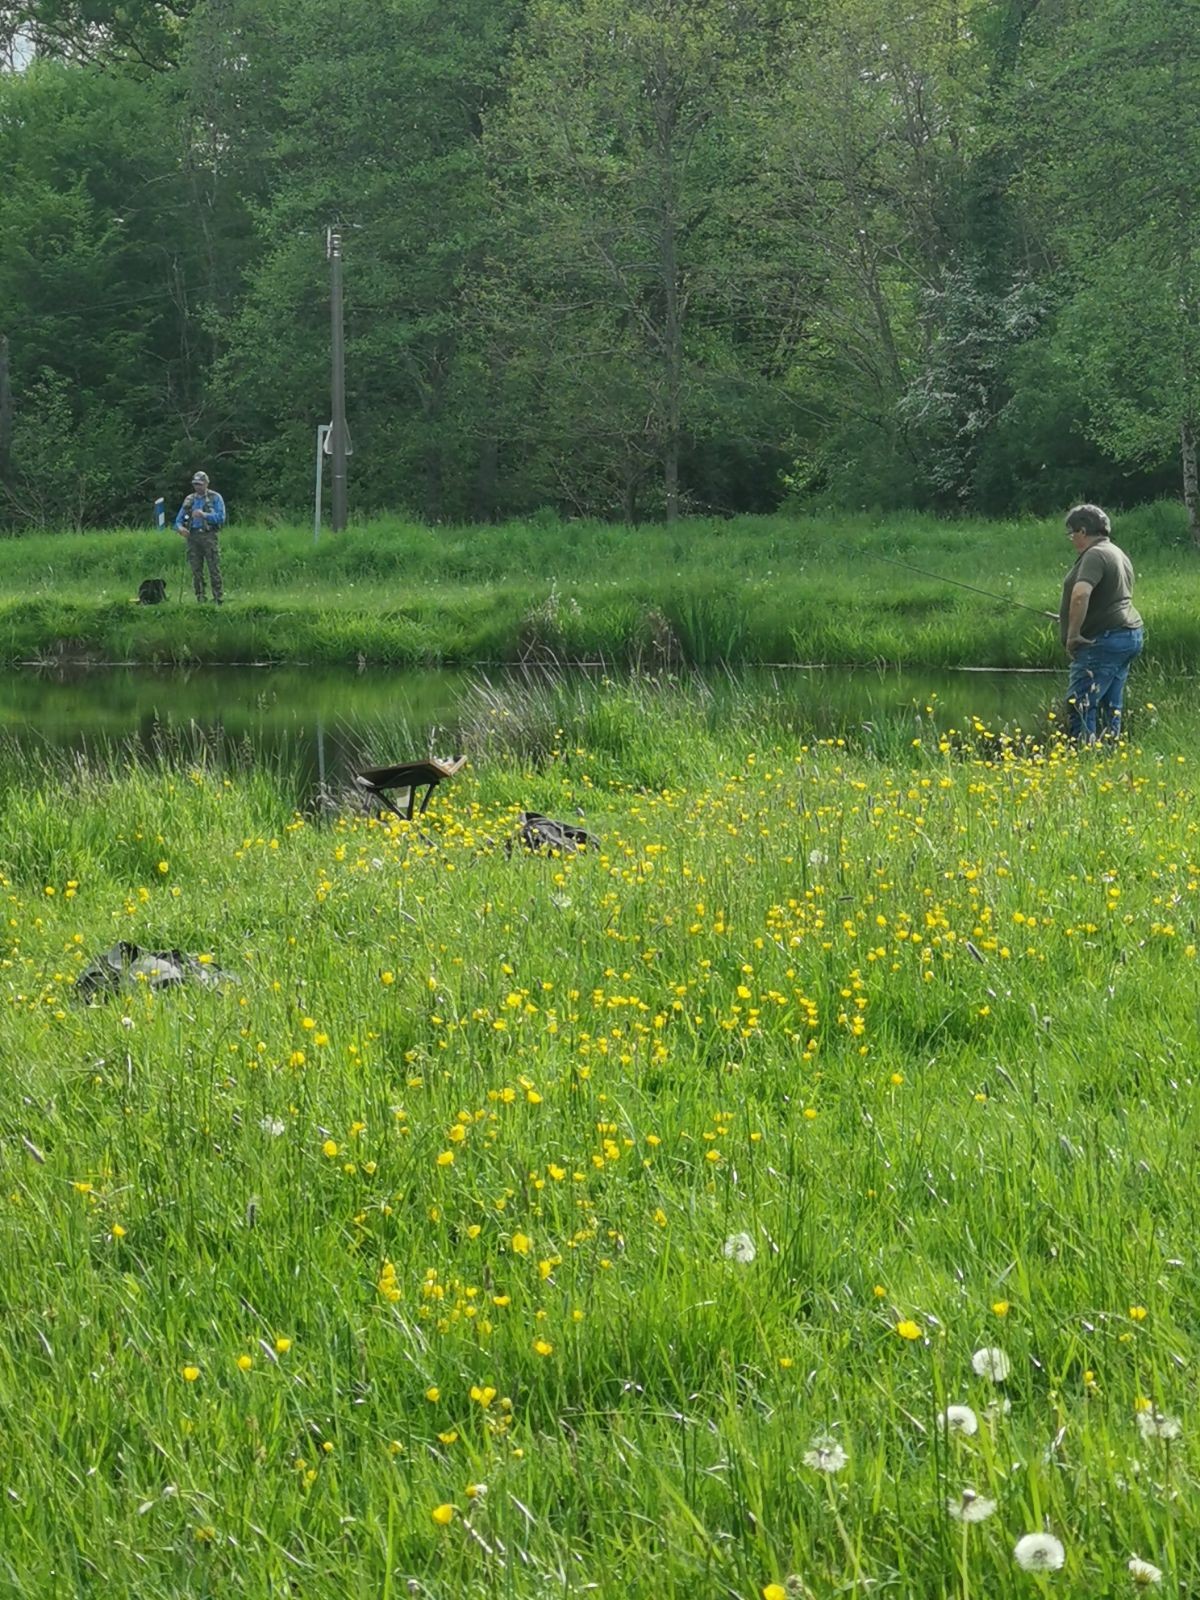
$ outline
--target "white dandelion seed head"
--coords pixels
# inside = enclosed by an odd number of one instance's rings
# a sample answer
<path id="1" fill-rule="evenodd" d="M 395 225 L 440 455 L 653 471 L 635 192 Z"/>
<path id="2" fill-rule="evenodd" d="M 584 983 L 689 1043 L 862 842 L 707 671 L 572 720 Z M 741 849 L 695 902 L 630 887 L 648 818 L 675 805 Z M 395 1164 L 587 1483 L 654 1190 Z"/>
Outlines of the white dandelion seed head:
<path id="1" fill-rule="evenodd" d="M 725 1241 L 722 1252 L 725 1259 L 742 1264 L 749 1264 L 755 1260 L 757 1252 L 753 1238 L 746 1231 L 729 1236 Z"/>
<path id="2" fill-rule="evenodd" d="M 260 1120 L 259 1126 L 262 1131 L 272 1137 L 280 1137 L 285 1131 L 285 1124 L 283 1120 L 277 1117 L 266 1116 Z"/>
<path id="3" fill-rule="evenodd" d="M 815 847 L 808 855 L 808 862 L 811 867 L 818 868 L 827 864 L 828 858 L 825 852 Z"/>
<path id="4" fill-rule="evenodd" d="M 997 1384 L 1005 1381 L 1011 1370 L 1011 1362 L 1006 1353 L 998 1347 L 984 1347 L 974 1352 L 971 1362 L 974 1373 Z"/>
<path id="5" fill-rule="evenodd" d="M 978 1523 L 984 1521 L 996 1511 L 996 1501 L 979 1495 L 973 1488 L 965 1487 L 958 1497 L 950 1497 L 947 1502 L 947 1511 L 953 1519 L 967 1523 Z"/>
<path id="6" fill-rule="evenodd" d="M 1164 1575 L 1162 1569 L 1151 1563 L 1135 1555 L 1130 1558 L 1127 1565 L 1131 1577 L 1135 1585 L 1139 1587 L 1146 1587 L 1161 1584 Z"/>
<path id="7" fill-rule="evenodd" d="M 976 1434 L 978 1427 L 978 1419 L 973 1409 L 965 1405 L 950 1405 L 939 1416 L 939 1425 L 944 1431 L 952 1433 L 961 1433 L 968 1436 Z"/>
<path id="8" fill-rule="evenodd" d="M 846 1465 L 848 1458 L 847 1453 L 840 1443 L 829 1436 L 817 1436 L 803 1458 L 804 1464 L 815 1470 L 831 1474 L 841 1471 Z"/>
<path id="9" fill-rule="evenodd" d="M 1020 1538 L 1014 1548 L 1013 1555 L 1016 1562 L 1023 1570 L 1033 1572 L 1047 1572 L 1059 1570 L 1065 1563 L 1065 1549 L 1060 1540 L 1050 1533 L 1030 1533 Z"/>
<path id="10" fill-rule="evenodd" d="M 1148 1441 L 1156 1439 L 1170 1441 L 1178 1439 L 1182 1433 L 1182 1425 L 1179 1418 L 1153 1409 L 1148 1409 L 1137 1412 L 1137 1425 L 1143 1439 Z"/>

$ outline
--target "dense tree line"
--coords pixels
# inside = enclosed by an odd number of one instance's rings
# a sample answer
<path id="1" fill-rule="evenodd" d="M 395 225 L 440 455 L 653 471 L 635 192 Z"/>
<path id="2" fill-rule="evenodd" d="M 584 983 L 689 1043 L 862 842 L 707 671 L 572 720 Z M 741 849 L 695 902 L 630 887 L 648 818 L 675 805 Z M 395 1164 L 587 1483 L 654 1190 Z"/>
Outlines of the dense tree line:
<path id="1" fill-rule="evenodd" d="M 629 518 L 826 504 L 1045 511 L 1084 495 L 1116 502 L 1182 492 L 1200 543 L 1196 458 L 1200 391 L 1200 0 L 263 0 L 23 0 L 0 11 L 0 499 L 6 527 L 131 519 L 203 463 L 236 507 L 298 511 L 310 496 L 314 431 L 329 405 L 327 226 L 344 227 L 352 507 L 402 509 L 433 519 L 488 519 L 542 508 Z"/>

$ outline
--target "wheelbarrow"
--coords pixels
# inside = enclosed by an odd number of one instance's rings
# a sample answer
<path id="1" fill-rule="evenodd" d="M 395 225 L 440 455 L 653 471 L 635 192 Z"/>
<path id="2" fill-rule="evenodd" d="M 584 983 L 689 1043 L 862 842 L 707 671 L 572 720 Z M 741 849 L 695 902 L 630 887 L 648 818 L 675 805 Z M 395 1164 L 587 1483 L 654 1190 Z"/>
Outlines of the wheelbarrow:
<path id="1" fill-rule="evenodd" d="M 453 776 L 466 764 L 466 756 L 461 756 L 448 761 L 428 760 L 365 769 L 357 774 L 354 781 L 358 788 L 403 820 L 412 821 L 417 790 L 425 789 L 417 815 L 424 815 L 434 790 L 440 782 Z M 384 790 L 399 790 L 403 809 L 387 797 Z"/>

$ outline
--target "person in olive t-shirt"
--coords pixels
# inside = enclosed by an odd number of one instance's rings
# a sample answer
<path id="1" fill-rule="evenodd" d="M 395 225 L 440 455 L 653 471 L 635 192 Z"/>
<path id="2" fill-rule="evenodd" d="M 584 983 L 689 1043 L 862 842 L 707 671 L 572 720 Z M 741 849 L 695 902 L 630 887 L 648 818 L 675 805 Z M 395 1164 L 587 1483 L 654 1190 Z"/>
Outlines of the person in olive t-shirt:
<path id="1" fill-rule="evenodd" d="M 1078 557 L 1064 581 L 1059 613 L 1060 636 L 1071 662 L 1068 681 L 1068 726 L 1072 737 L 1091 743 L 1099 736 L 1116 738 L 1120 735 L 1123 693 L 1130 666 L 1143 647 L 1143 620 L 1131 602 L 1135 574 L 1128 556 L 1110 539 L 1110 520 L 1100 507 L 1083 504 L 1070 509 L 1065 519 L 1067 534 Z"/>

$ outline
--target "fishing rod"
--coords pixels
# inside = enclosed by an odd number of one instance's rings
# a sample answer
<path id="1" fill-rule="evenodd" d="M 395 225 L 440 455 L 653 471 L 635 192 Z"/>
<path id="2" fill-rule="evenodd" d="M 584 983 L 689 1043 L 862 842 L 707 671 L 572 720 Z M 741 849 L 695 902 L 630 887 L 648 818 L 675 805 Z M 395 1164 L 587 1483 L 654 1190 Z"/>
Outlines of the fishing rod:
<path id="1" fill-rule="evenodd" d="M 1059 620 L 1058 613 L 1041 610 L 1006 596 L 1001 596 L 964 582 L 926 571 L 906 562 L 885 556 L 877 552 L 871 552 L 875 559 L 897 566 L 937 582 L 953 585 L 998 602 L 1031 612 L 1039 617 Z"/>

